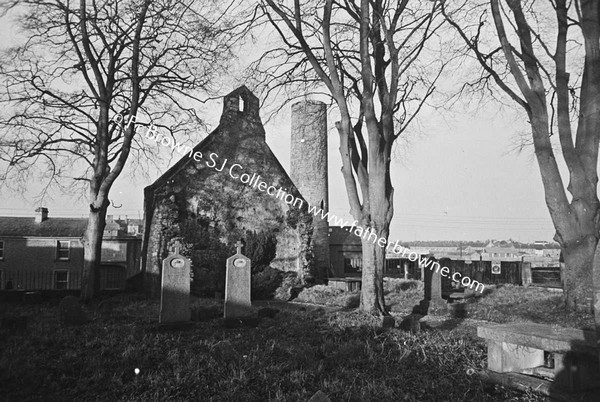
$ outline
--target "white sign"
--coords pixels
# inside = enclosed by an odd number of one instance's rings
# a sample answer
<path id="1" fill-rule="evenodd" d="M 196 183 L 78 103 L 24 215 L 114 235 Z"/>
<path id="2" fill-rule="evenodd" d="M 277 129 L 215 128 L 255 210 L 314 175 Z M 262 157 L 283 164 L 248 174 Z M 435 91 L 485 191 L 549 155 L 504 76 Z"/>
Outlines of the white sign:
<path id="1" fill-rule="evenodd" d="M 492 266 L 491 273 L 494 274 L 500 274 L 501 272 L 501 261 L 492 261 Z"/>

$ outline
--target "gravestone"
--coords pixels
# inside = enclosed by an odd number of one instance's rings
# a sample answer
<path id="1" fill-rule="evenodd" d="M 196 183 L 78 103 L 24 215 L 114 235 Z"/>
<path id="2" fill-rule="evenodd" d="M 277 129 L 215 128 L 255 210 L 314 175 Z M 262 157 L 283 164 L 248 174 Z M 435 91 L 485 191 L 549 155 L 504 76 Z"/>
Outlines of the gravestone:
<path id="1" fill-rule="evenodd" d="M 163 261 L 162 268 L 161 297 L 159 324 L 173 324 L 189 322 L 191 318 L 190 303 L 190 260 L 179 254 L 180 245 L 176 244 L 174 253 L 170 255 Z"/>
<path id="2" fill-rule="evenodd" d="M 79 303 L 79 299 L 74 296 L 65 296 L 61 301 L 58 306 L 60 318 L 61 323 L 65 325 L 77 325 L 86 323 L 89 319 Z"/>
<path id="3" fill-rule="evenodd" d="M 529 262 L 522 262 L 521 265 L 521 277 L 522 285 L 526 288 L 530 286 L 532 282 L 532 276 L 531 263 Z"/>
<path id="4" fill-rule="evenodd" d="M 421 311 L 425 314 L 438 311 L 442 312 L 447 310 L 447 305 L 446 301 L 442 299 L 442 287 L 441 274 L 439 269 L 424 268 L 424 298 L 420 303 Z M 428 267 L 432 267 L 435 265 L 433 264 Z"/>
<path id="5" fill-rule="evenodd" d="M 242 243 L 238 241 L 236 244 L 237 251 L 235 255 L 227 259 L 226 268 L 226 284 L 225 295 L 224 318 L 228 318 L 245 317 L 249 316 L 251 309 L 251 262 L 249 258 L 241 254 Z"/>
<path id="6" fill-rule="evenodd" d="M 414 334 L 421 332 L 421 324 L 420 320 L 424 316 L 414 313 L 406 317 L 400 322 L 399 326 L 400 330 L 409 331 Z"/>

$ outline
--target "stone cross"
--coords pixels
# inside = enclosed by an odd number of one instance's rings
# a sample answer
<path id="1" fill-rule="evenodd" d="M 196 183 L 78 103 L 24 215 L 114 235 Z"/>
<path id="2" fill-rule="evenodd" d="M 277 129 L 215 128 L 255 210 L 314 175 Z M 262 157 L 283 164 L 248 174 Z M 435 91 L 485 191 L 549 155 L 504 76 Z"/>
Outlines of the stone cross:
<path id="1" fill-rule="evenodd" d="M 161 299 L 159 319 L 159 324 L 169 324 L 189 322 L 191 318 L 190 303 L 190 260 L 179 254 L 180 248 L 180 244 L 176 242 L 174 253 L 170 255 L 163 261 L 162 268 L 161 295 Z"/>
<path id="2" fill-rule="evenodd" d="M 227 259 L 226 268 L 226 284 L 225 295 L 224 318 L 249 317 L 251 309 L 251 300 L 250 296 L 251 284 L 251 262 L 249 258 L 241 254 L 242 243 L 238 241 L 236 244 L 236 254 Z"/>

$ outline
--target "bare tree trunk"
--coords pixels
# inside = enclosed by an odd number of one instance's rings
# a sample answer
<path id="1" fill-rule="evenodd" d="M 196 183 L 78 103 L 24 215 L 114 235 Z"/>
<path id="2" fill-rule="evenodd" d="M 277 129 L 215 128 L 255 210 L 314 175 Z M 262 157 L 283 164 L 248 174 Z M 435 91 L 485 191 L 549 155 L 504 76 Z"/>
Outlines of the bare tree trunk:
<path id="1" fill-rule="evenodd" d="M 592 297 L 593 297 L 592 270 L 594 263 L 594 258 L 598 242 L 594 236 L 588 236 L 576 243 L 566 245 L 562 247 L 563 256 L 566 268 L 564 271 L 563 286 L 566 304 L 569 310 L 585 310 L 590 311 L 593 304 Z"/>
<path id="2" fill-rule="evenodd" d="M 378 237 L 368 236 L 362 237 L 363 262 L 362 287 L 361 298 L 361 310 L 378 315 L 387 315 L 384 298 L 383 281 L 386 253 L 386 248 L 383 240 L 387 242 L 392 214 L 392 199 L 393 191 L 389 177 L 389 158 L 385 155 L 388 148 L 384 147 L 383 155 L 373 155 L 378 151 L 374 150 L 371 156 L 369 183 L 370 213 L 370 229 L 372 233 L 376 233 Z"/>
<path id="3" fill-rule="evenodd" d="M 383 293 L 383 267 L 385 260 L 385 249 L 375 244 L 370 240 L 362 238 L 362 284 L 361 293 L 360 310 L 369 313 L 376 315 L 386 314 Z"/>
<path id="4" fill-rule="evenodd" d="M 425 94 L 418 94 L 408 70 L 416 61 L 426 41 L 441 25 L 435 22 L 440 3 L 436 1 L 424 14 L 417 16 L 407 6 L 407 1 L 389 4 L 382 1 L 356 0 L 343 2 L 323 1 L 323 18 L 312 18 L 312 6 L 303 8 L 300 1 L 293 2 L 293 8 L 284 7 L 274 0 L 264 0 L 263 10 L 286 44 L 294 48 L 294 53 L 303 55 L 318 79 L 327 89 L 339 108 L 340 120 L 336 125 L 340 138 L 340 152 L 342 159 L 342 173 L 348 196 L 351 214 L 360 229 L 368 231 L 366 239 L 362 237 L 363 262 L 361 310 L 376 314 L 386 314 L 383 293 L 383 278 L 386 248 L 393 211 L 393 189 L 390 177 L 391 147 L 398 136 L 402 134 L 433 92 L 435 79 L 429 84 Z M 294 75 L 301 70 L 293 68 L 284 75 L 290 79 L 289 83 L 296 82 Z M 419 106 L 410 112 L 406 106 L 414 101 Z M 311 47 L 313 40 L 319 41 L 323 47 Z M 269 9 L 276 13 L 280 22 L 269 13 Z M 415 46 L 410 44 L 415 37 L 419 37 Z M 289 41 L 292 37 L 298 41 L 293 44 Z M 394 120 L 395 112 L 402 116 Z M 305 66 L 303 61 L 296 66 Z M 408 29 L 413 23 L 416 27 Z M 342 13 L 347 16 L 338 18 Z M 285 34 L 286 29 L 292 36 Z M 304 70 L 301 75 L 306 78 Z"/>
<path id="5" fill-rule="evenodd" d="M 598 357 L 600 362 L 600 243 L 598 243 L 596 247 L 592 270 L 593 272 L 593 299 L 594 311 L 595 325 L 597 341 Z"/>
<path id="6" fill-rule="evenodd" d="M 541 32 L 528 22 L 528 17 L 539 23 L 541 16 L 532 10 L 529 3 L 521 0 L 489 0 L 495 27 L 504 57 L 514 81 L 509 83 L 504 74 L 494 69 L 500 64 L 489 54 L 484 54 L 478 46 L 481 29 L 472 37 L 444 13 L 477 57 L 480 63 L 501 89 L 527 112 L 532 131 L 535 152 L 542 178 L 546 203 L 556 230 L 554 239 L 560 244 L 565 264 L 561 269 L 566 304 L 569 310 L 588 310 L 594 308 L 597 332 L 600 337 L 600 252 L 597 248 L 600 235 L 600 202 L 597 191 L 598 175 L 598 155 L 600 140 L 600 4 L 597 0 L 582 0 L 576 1 L 558 0 L 551 2 L 557 22 L 556 39 L 543 39 Z M 567 63 L 567 56 L 578 53 L 569 48 L 569 27 L 578 27 L 581 31 L 580 45 L 585 50 L 584 64 L 578 67 L 576 62 Z M 557 126 L 561 153 L 569 172 L 567 195 L 550 138 L 554 124 Z M 507 34 L 504 21 L 508 21 L 516 36 Z M 573 131 L 573 111 L 576 105 L 577 123 Z M 536 53 L 550 53 L 550 58 L 540 58 Z M 555 91 L 546 90 L 549 83 Z M 580 77 L 569 83 L 571 76 Z M 579 97 L 574 93 L 579 86 Z M 515 83 L 519 91 L 513 90 Z M 553 43 L 557 48 L 552 51 Z M 553 83 L 552 69 L 555 74 Z"/>
<path id="7" fill-rule="evenodd" d="M 87 303 L 96 296 L 100 289 L 100 271 L 102 240 L 106 221 L 106 214 L 108 206 L 108 201 L 103 203 L 101 208 L 94 208 L 92 203 L 90 206 L 90 211 L 86 230 L 83 241 L 84 247 L 84 260 L 82 278 L 81 284 L 82 288 L 81 293 L 81 300 Z"/>

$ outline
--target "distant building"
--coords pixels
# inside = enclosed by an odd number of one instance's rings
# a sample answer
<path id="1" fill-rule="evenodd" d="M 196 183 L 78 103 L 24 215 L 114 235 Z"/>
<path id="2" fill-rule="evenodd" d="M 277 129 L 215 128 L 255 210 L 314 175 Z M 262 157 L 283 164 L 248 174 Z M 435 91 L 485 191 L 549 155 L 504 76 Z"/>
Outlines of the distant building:
<path id="1" fill-rule="evenodd" d="M 104 237 L 127 236 L 137 236 L 141 238 L 143 230 L 143 219 L 131 219 L 126 216 L 123 220 L 120 215 L 116 220 L 113 215 L 107 215 L 106 220 L 106 226 L 104 232 Z"/>
<path id="2" fill-rule="evenodd" d="M 422 258 L 433 258 L 449 268 L 451 272 L 458 272 L 480 282 L 500 284 L 505 283 L 522 284 L 521 270 L 525 264 L 532 269 L 534 283 L 543 283 L 543 286 L 556 286 L 557 282 L 555 272 L 558 272 L 560 249 L 521 249 L 516 247 L 510 242 L 491 242 L 484 247 L 462 246 L 443 246 L 429 245 L 425 242 L 419 242 L 419 246 L 402 245 L 407 249 L 404 255 L 387 252 L 383 275 L 390 277 L 404 277 L 418 279 L 422 277 L 421 267 L 418 261 L 410 261 L 407 257 L 411 252 Z M 362 269 L 362 250 L 360 238 L 352 234 L 346 229 L 338 227 L 330 227 L 330 258 L 331 264 L 330 277 L 345 277 L 360 276 Z M 546 280 L 544 276 L 550 275 L 552 280 Z"/>
<path id="3" fill-rule="evenodd" d="M 139 236 L 141 237 L 143 232 L 143 220 L 141 219 L 127 219 L 126 221 L 127 229 L 127 233 L 128 235 Z"/>
<path id="4" fill-rule="evenodd" d="M 362 275 L 362 249 L 361 238 L 345 228 L 340 227 L 330 226 L 329 231 L 330 269 L 329 274 L 329 278 L 350 277 L 358 277 Z M 386 255 L 386 260 L 384 268 L 384 275 L 394 277 L 404 277 L 418 279 L 421 277 L 421 273 L 418 261 L 409 261 L 407 252 L 402 256 L 389 251 Z M 416 252 L 419 256 L 429 254 L 429 250 L 416 247 L 409 250 Z"/>
<path id="5" fill-rule="evenodd" d="M 8 282 L 15 289 L 33 290 L 44 289 L 80 289 L 84 255 L 82 240 L 87 224 L 87 218 L 49 218 L 48 208 L 37 208 L 33 217 L 0 217 L 0 289 L 5 289 Z M 101 256 L 102 262 L 100 276 L 102 289 L 124 289 L 126 279 L 138 273 L 140 268 L 141 238 L 119 234 L 127 229 L 112 221 L 105 230 Z"/>
<path id="6" fill-rule="evenodd" d="M 329 226 L 329 240 L 330 266 L 329 277 L 360 276 L 362 271 L 362 251 L 361 238 L 355 235 L 344 228 Z"/>

